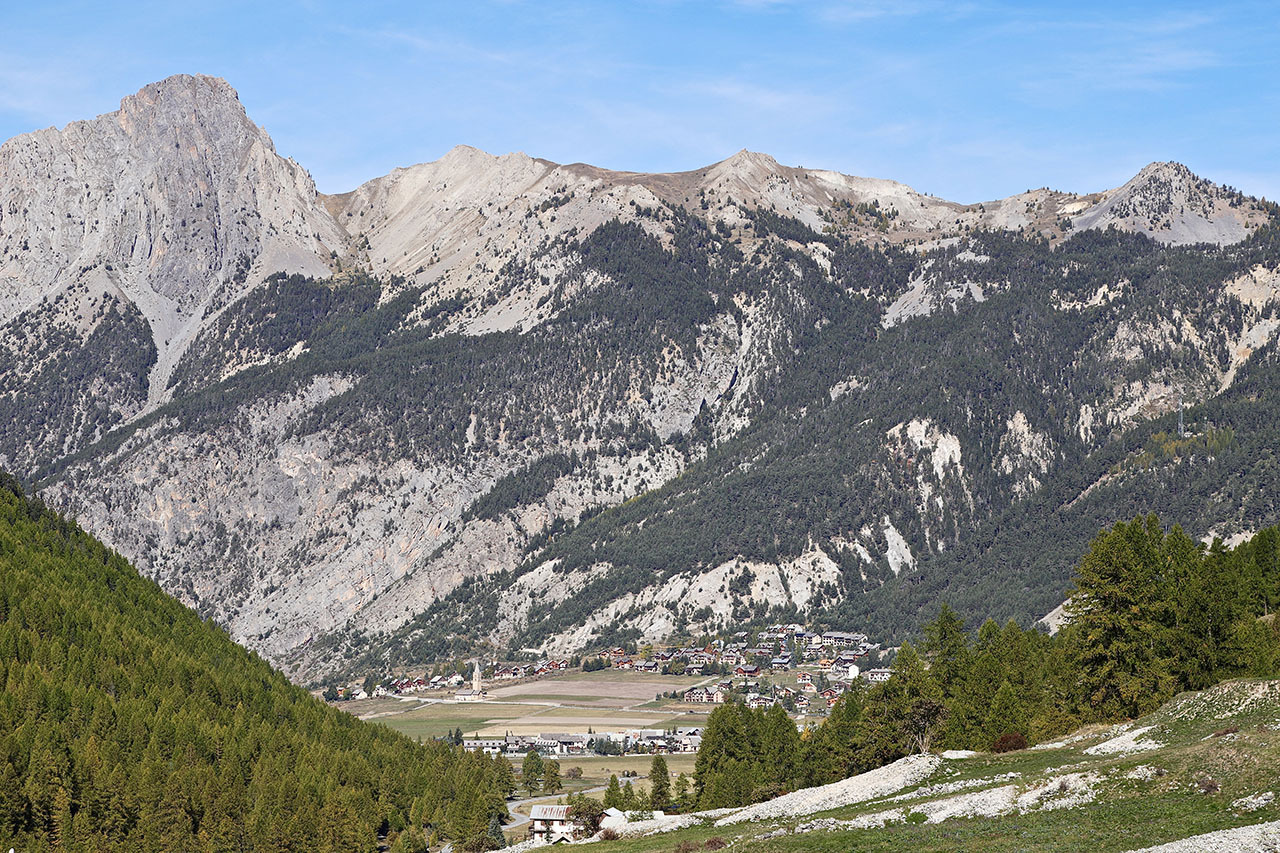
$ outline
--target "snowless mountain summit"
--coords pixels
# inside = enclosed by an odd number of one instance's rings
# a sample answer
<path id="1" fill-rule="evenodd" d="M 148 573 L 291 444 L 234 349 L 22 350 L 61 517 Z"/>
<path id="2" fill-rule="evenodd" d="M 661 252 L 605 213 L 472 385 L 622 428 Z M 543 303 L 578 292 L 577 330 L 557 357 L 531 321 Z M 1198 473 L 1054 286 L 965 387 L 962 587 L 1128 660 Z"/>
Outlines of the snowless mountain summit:
<path id="1" fill-rule="evenodd" d="M 751 209 L 766 208 L 815 228 L 837 230 L 867 241 L 929 243 L 977 227 L 1060 232 L 1064 216 L 1078 229 L 1115 225 L 1171 244 L 1239 241 L 1262 217 L 1239 196 L 1193 175 L 1180 164 L 1153 163 L 1123 187 L 1086 196 L 1039 190 L 980 205 L 960 205 L 916 192 L 902 183 L 780 165 L 770 156 L 744 150 L 716 164 L 689 172 L 656 174 L 611 171 L 583 164 L 562 165 L 516 153 L 498 156 L 458 145 L 437 161 L 402 168 L 342 195 L 319 195 L 306 169 L 277 153 L 268 134 L 248 117 L 233 88 L 220 78 L 176 74 L 124 98 L 117 112 L 16 137 L 0 146 L 0 323 L 62 293 L 61 318 L 86 333 L 104 296 L 123 299 L 146 318 L 158 355 L 147 391 L 152 407 L 166 398 L 170 371 L 209 316 L 277 271 L 327 275 L 342 263 L 436 287 L 440 296 L 490 287 L 504 262 L 529 256 L 544 239 L 587 234 L 609 219 L 636 220 L 638 211 L 665 203 L 700 207 L 710 220 L 740 229 Z M 502 319 L 478 322 L 477 330 L 538 322 L 536 313 L 510 309 Z"/>
<path id="2" fill-rule="evenodd" d="M 223 80 L 182 74 L 146 87 L 100 118 L 16 137 L 0 146 L 0 463 L 183 599 L 301 678 L 343 666 L 358 654 L 464 653 L 422 644 L 450 639 L 568 652 L 633 631 L 655 641 L 691 627 L 714 628 L 780 607 L 890 631 L 939 597 L 1003 618 L 1041 615 L 1061 601 L 1062 562 L 981 531 L 1015 508 L 1042 503 L 1074 526 L 1054 540 L 1070 552 L 1124 496 L 1178 481 L 1144 476 L 1193 445 L 1162 442 L 1130 465 L 1115 442 L 1180 404 L 1230 398 L 1247 410 L 1280 330 L 1276 268 L 1267 205 L 1197 178 L 1179 164 L 1153 163 L 1123 187 L 1085 196 L 1042 189 L 972 206 L 945 201 L 896 182 L 788 165 L 749 150 L 695 171 L 644 175 L 457 146 L 438 160 L 395 170 L 340 195 L 319 194 L 303 167 L 281 156 Z M 1202 526 L 1231 536 L 1270 516 L 1268 481 L 1246 483 L 1237 503 L 1206 500 Z M 1224 466 L 1256 436 L 1244 429 L 1200 440 Z M 974 566 L 1026 564 L 1017 597 L 991 594 L 1010 574 L 971 577 Z"/>

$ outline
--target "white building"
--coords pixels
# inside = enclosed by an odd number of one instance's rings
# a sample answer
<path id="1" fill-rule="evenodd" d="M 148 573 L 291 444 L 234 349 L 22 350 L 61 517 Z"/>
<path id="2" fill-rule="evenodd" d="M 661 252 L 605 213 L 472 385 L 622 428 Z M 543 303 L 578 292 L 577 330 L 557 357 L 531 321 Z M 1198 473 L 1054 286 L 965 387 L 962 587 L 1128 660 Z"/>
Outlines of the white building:
<path id="1" fill-rule="evenodd" d="M 572 840 L 579 825 L 569 817 L 569 805 L 533 805 L 530 814 L 530 838 L 553 843 Z"/>

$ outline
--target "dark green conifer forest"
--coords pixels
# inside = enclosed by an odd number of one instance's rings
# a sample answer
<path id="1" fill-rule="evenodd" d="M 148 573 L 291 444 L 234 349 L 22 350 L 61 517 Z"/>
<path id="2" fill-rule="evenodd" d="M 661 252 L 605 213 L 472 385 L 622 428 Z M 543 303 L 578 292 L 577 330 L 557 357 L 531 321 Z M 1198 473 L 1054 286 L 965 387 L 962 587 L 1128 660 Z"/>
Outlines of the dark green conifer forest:
<path id="1" fill-rule="evenodd" d="M 925 627 L 919 651 L 908 642 L 898 651 L 890 680 L 870 687 L 861 684 L 838 700 L 826 722 L 800 736 L 778 705 L 766 712 L 728 703 L 712 713 L 697 759 L 695 779 L 697 806 L 706 809 L 757 802 L 797 788 L 828 783 L 931 749 L 1007 750 L 1062 735 L 1084 724 L 1125 720 L 1149 713 L 1182 691 L 1201 690 L 1232 677 L 1276 677 L 1280 672 L 1280 632 L 1273 616 L 1280 597 L 1280 528 L 1266 528 L 1233 549 L 1195 542 L 1176 526 L 1166 531 L 1156 516 L 1149 514 L 1101 531 L 1078 564 L 1068 624 L 1055 635 L 988 620 L 972 636 L 956 612 L 946 605 Z"/>
<path id="2" fill-rule="evenodd" d="M 431 835 L 471 851 L 492 847 L 491 822 L 506 817 L 505 799 L 515 788 L 510 763 L 437 741 L 422 744 L 325 706 L 136 572 L 124 559 L 36 501 L 27 499 L 14 480 L 0 474 L 0 806 L 0 846 L 30 851 L 374 851 L 381 837 L 401 850 L 422 849 Z"/>

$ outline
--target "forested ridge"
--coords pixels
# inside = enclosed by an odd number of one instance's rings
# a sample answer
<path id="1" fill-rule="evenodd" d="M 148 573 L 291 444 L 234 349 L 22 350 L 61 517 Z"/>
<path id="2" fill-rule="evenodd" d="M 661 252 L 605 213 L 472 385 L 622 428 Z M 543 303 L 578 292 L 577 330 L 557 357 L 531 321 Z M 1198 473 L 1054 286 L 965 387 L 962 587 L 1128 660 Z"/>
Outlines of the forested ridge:
<path id="1" fill-rule="evenodd" d="M 515 789 L 510 763 L 437 741 L 421 744 L 328 707 L 288 681 L 270 666 L 139 575 L 124 559 L 23 493 L 6 474 L 0 479 L 0 815 L 0 844 L 24 850 L 219 851 L 374 851 L 381 836 L 397 850 L 421 849 L 430 835 L 473 851 L 495 846 L 495 823 L 506 815 L 505 799 Z"/>
<path id="2" fill-rule="evenodd" d="M 1280 528 L 1268 527 L 1233 549 L 1194 542 L 1177 525 L 1167 531 L 1156 516 L 1149 515 L 1102 530 L 1078 563 L 1067 625 L 1055 635 L 988 620 L 975 632 L 947 605 L 920 632 L 918 645 L 904 644 L 894 662 L 889 680 L 870 687 L 860 681 L 838 701 L 824 723 L 799 735 L 779 705 L 766 712 L 731 703 L 713 711 L 699 751 L 694 782 L 698 807 L 713 808 L 756 802 L 799 787 L 823 784 L 878 767 L 910 754 L 936 749 L 1011 750 L 1067 733 L 1084 724 L 1128 720 L 1153 711 L 1181 691 L 1202 690 L 1228 678 L 1280 676 L 1280 627 L 1273 616 L 1280 601 Z"/>
<path id="3" fill-rule="evenodd" d="M 723 442 L 710 441 L 708 416 L 685 439 L 708 450 L 679 479 L 528 542 L 525 563 L 495 578 L 465 583 L 381 647 L 395 661 L 446 654 L 496 628 L 494 599 L 512 579 L 551 561 L 564 573 L 604 564 L 608 570 L 530 617 L 512 646 L 536 645 L 581 622 L 606 600 L 640 592 L 682 571 L 705 569 L 735 558 L 775 562 L 893 520 L 920 559 L 915 571 L 896 577 L 883 557 L 870 565 L 851 550 L 825 545 L 843 570 L 818 619 L 834 627 L 858 626 L 886 638 L 904 638 L 945 599 L 970 619 L 990 615 L 1028 624 L 1062 602 L 1075 556 L 1102 523 L 1153 508 L 1180 518 L 1201 535 L 1220 524 L 1248 532 L 1280 519 L 1280 482 L 1273 449 L 1280 438 L 1273 388 L 1279 374 L 1274 343 L 1255 353 L 1221 394 L 1206 387 L 1231 359 L 1232 334 L 1244 324 L 1245 305 L 1206 286 L 1280 257 L 1278 230 L 1272 225 L 1232 248 L 1170 247 L 1114 230 L 1081 233 L 1057 247 L 1037 238 L 999 232 L 975 232 L 962 246 L 987 260 L 973 263 L 957 246 L 917 258 L 905 250 L 835 242 L 829 277 L 802 253 L 775 245 L 777 260 L 799 271 L 776 306 L 791 336 L 769 381 L 734 390 L 758 415 L 750 426 Z M 1151 454 L 1146 445 L 1176 431 L 1176 414 L 1133 425 L 1098 424 L 1095 435 L 1081 434 L 1080 407 L 1106 401 L 1130 380 L 1156 376 L 1187 395 L 1186 422 L 1193 433 L 1219 436 L 1213 444 L 1189 442 Z M 968 481 L 942 480 L 933 487 L 939 501 L 917 498 L 929 459 L 885 452 L 885 431 L 914 417 L 929 420 L 960 439 Z M 946 280 L 966 279 L 987 288 L 986 299 L 883 329 L 880 302 L 926 268 Z M 1202 347 L 1190 347 L 1182 334 L 1136 341 L 1134 360 L 1116 359 L 1110 349 L 1134 328 L 1160 328 L 1173 304 L 1207 324 Z M 1002 458 L 1008 417 L 1016 410 L 1045 438 L 1044 469 L 980 463 Z M 530 466 L 511 475 L 482 500 L 486 514 L 527 501 L 557 467 Z M 758 603 L 736 608 L 735 619 L 762 623 L 791 616 Z M 603 643 L 626 640 L 629 611 L 600 636 Z M 1088 306 L 1091 296 L 1120 280 L 1128 283 L 1114 300 Z M 858 387 L 836 398 L 830 389 L 854 376 Z M 723 286 L 743 286 L 731 275 Z"/>
<path id="4" fill-rule="evenodd" d="M 1035 234 L 977 230 L 927 250 L 846 240 L 771 211 L 750 211 L 738 231 L 671 203 L 507 258 L 490 290 L 451 293 L 355 273 L 323 281 L 279 274 L 223 311 L 197 337 L 171 376 L 172 402 L 35 471 L 40 488 L 104 529 L 167 587 L 290 665 L 351 674 L 465 653 L 481 646 L 532 647 L 554 642 L 621 599 L 738 560 L 780 565 L 818 549 L 839 567 L 812 590 L 805 618 L 897 642 L 946 600 L 968 619 L 1035 620 L 1062 602 L 1073 558 L 1101 523 L 1150 509 L 1181 518 L 1195 535 L 1247 533 L 1280 520 L 1273 413 L 1274 336 L 1236 365 L 1248 331 L 1275 321 L 1275 301 L 1252 304 L 1228 292 L 1227 281 L 1280 260 L 1280 231 L 1272 223 L 1234 246 L 1169 246 L 1121 230 L 1083 231 L 1056 243 Z M 335 598 L 281 628 L 279 596 L 308 571 L 335 565 L 335 589 L 372 570 L 375 597 L 404 599 L 378 609 L 359 596 Z M 552 565 L 569 592 L 512 620 L 503 596 L 521 578 Z M 142 508 L 190 492 L 204 477 L 238 497 L 163 525 Z M 748 585 L 724 591 L 735 624 L 791 620 L 798 605 L 750 596 Z M 594 628 L 593 644 L 635 640 L 647 604 L 631 603 Z M 504 330 L 468 324 L 521 293 L 537 322 Z M 1176 428 L 1166 411 L 1181 394 L 1192 434 L 1220 436 L 1211 444 L 1145 446 Z M 706 603 L 674 602 L 670 624 L 714 630 Z M 413 558 L 405 565 L 363 547 L 373 539 Z M 891 560 L 890 532 L 909 549 L 910 561 Z M 909 292 L 926 308 L 918 315 L 899 310 Z M 941 462 L 939 440 L 955 441 L 958 453 Z M 218 472 L 201 469 L 211 456 L 227 460 Z"/>

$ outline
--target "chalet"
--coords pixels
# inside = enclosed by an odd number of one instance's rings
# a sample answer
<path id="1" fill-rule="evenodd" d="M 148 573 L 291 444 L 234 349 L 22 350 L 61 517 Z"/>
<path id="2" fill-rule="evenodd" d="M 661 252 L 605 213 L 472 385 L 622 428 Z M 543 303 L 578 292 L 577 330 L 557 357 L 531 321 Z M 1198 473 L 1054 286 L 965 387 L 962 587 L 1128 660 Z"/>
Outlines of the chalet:
<path id="1" fill-rule="evenodd" d="M 621 670 L 633 670 L 635 666 L 634 662 L 629 658 L 624 658 L 619 660 L 614 664 L 614 668 Z"/>
<path id="2" fill-rule="evenodd" d="M 782 654 L 771 659 L 770 667 L 775 670 L 785 671 L 790 669 L 792 665 L 792 659 L 790 654 Z"/>
<path id="3" fill-rule="evenodd" d="M 723 703 L 725 700 L 725 692 L 718 687 L 714 688 L 696 687 L 685 692 L 682 698 L 684 702 L 693 703 Z"/>
<path id="4" fill-rule="evenodd" d="M 840 686 L 832 686 L 825 689 L 819 694 L 823 699 L 832 700 L 839 698 L 844 692 L 844 688 Z"/>
<path id="5" fill-rule="evenodd" d="M 643 660 L 635 663 L 635 670 L 641 672 L 656 673 L 660 671 L 660 664 L 654 660 Z"/>
<path id="6" fill-rule="evenodd" d="M 801 685 L 811 684 L 813 681 L 813 677 L 811 673 L 807 672 L 799 672 L 796 677 L 797 679 L 797 683 Z"/>
<path id="7" fill-rule="evenodd" d="M 869 683 L 881 683 L 889 680 L 892 674 L 892 670 L 888 668 L 875 668 L 866 670 L 863 675 Z"/>
<path id="8" fill-rule="evenodd" d="M 866 634 L 839 631 L 827 631 L 822 636 L 824 644 L 831 645 L 837 648 L 845 648 L 859 645 L 867 640 Z"/>
<path id="9" fill-rule="evenodd" d="M 702 739 L 702 735 L 692 734 L 680 737 L 677 742 L 677 747 L 680 752 L 685 753 L 696 753 L 700 746 Z"/>
<path id="10" fill-rule="evenodd" d="M 754 677 L 760 675 L 760 667 L 755 664 L 739 664 L 734 671 L 734 675 L 741 677 Z"/>
<path id="11" fill-rule="evenodd" d="M 686 675 L 701 675 L 705 666 L 703 663 L 691 663 L 686 666 L 684 671 Z"/>
<path id="12" fill-rule="evenodd" d="M 860 671 L 859 665 L 853 663 L 847 663 L 837 662 L 829 671 L 831 676 L 835 678 L 852 680 L 858 678 Z"/>
<path id="13" fill-rule="evenodd" d="M 542 751 L 565 755 L 579 755 L 585 753 L 591 736 L 580 734 L 554 733 L 544 733 L 539 735 L 536 744 Z"/>
<path id="14" fill-rule="evenodd" d="M 530 814 L 530 838 L 549 843 L 556 843 L 573 840 L 575 833 L 582 829 L 581 825 L 574 821 L 569 815 L 570 805 L 533 805 Z"/>
<path id="15" fill-rule="evenodd" d="M 730 650 L 725 652 L 721 655 L 720 662 L 726 665 L 734 666 L 744 661 L 744 658 L 736 651 Z"/>
<path id="16" fill-rule="evenodd" d="M 803 695 L 798 695 L 795 700 L 795 706 L 797 710 L 803 712 L 809 710 L 811 704 L 809 698 Z"/>
<path id="17" fill-rule="evenodd" d="M 774 697 L 765 696 L 753 693 L 746 696 L 746 703 L 749 708 L 754 709 L 766 709 L 776 704 L 780 701 Z"/>

